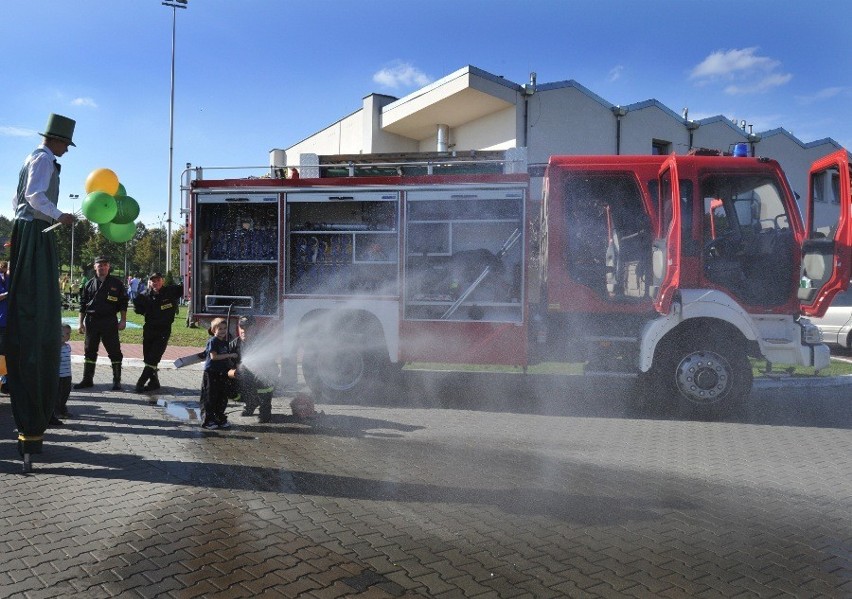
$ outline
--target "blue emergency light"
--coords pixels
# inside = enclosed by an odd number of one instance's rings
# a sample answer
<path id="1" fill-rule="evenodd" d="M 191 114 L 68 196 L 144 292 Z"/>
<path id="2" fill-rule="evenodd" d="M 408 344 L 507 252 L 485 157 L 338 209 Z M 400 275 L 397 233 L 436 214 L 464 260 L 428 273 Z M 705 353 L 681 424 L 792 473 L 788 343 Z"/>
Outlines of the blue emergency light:
<path id="1" fill-rule="evenodd" d="M 736 157 L 747 157 L 749 153 L 748 149 L 748 145 L 745 143 L 737 143 L 734 147 L 733 155 Z"/>

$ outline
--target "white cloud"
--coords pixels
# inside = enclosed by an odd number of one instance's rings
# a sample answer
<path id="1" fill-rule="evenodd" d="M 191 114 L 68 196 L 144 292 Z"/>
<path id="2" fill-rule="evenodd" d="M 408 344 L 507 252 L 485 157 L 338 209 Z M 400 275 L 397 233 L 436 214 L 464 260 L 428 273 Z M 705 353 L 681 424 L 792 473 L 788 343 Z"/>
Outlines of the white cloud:
<path id="1" fill-rule="evenodd" d="M 91 98 L 85 97 L 79 97 L 81 98 L 76 98 L 70 103 L 74 106 L 80 106 L 92 108 L 97 108 L 98 106 L 95 101 Z"/>
<path id="2" fill-rule="evenodd" d="M 620 78 L 624 70 L 624 65 L 618 65 L 611 69 L 608 74 L 607 79 L 608 82 L 613 82 Z"/>
<path id="3" fill-rule="evenodd" d="M 727 86 L 724 90 L 728 95 L 737 95 L 758 93 L 762 93 L 774 88 L 788 83 L 792 78 L 792 74 L 777 74 L 775 75 L 770 75 L 760 80 L 742 85 L 735 84 Z"/>
<path id="4" fill-rule="evenodd" d="M 0 136 L 7 137 L 26 137 L 33 136 L 37 134 L 37 132 L 30 129 L 22 128 L 18 127 L 4 126 L 0 126 Z"/>
<path id="5" fill-rule="evenodd" d="M 830 87 L 819 90 L 813 94 L 805 96 L 796 96 L 797 101 L 802 104 L 809 104 L 833 98 L 848 91 L 847 88 L 840 86 Z"/>
<path id="6" fill-rule="evenodd" d="M 712 53 L 693 69 L 690 75 L 690 79 L 702 78 L 723 77 L 739 72 L 756 71 L 754 70 L 769 71 L 775 69 L 781 63 L 767 57 L 756 56 L 757 46 L 740 50 L 718 51 Z"/>
<path id="7" fill-rule="evenodd" d="M 432 82 L 433 79 L 409 63 L 399 61 L 395 61 L 377 72 L 373 75 L 373 81 L 385 87 L 393 89 L 403 88 L 422 87 Z"/>
<path id="8" fill-rule="evenodd" d="M 710 54 L 690 72 L 689 79 L 702 86 L 717 82 L 726 82 L 725 93 L 731 95 L 762 93 L 787 83 L 793 78 L 792 74 L 780 72 L 781 63 L 775 59 L 757 54 L 758 47 L 727 50 L 718 50 Z"/>

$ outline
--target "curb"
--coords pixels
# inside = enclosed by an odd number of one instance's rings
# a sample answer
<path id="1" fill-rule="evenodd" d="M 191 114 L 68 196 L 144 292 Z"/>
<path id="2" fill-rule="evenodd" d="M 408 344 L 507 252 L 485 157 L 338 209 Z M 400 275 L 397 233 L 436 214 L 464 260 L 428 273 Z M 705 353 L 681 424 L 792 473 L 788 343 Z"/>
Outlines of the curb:
<path id="1" fill-rule="evenodd" d="M 125 357 L 122 361 L 122 365 L 128 367 L 145 368 L 144 360 L 140 358 Z M 175 370 L 174 360 L 165 359 L 160 362 L 158 366 L 159 370 Z M 182 367 L 181 370 L 203 370 L 204 362 Z M 72 363 L 82 364 L 85 360 L 83 355 L 72 354 L 71 359 Z M 101 365 L 111 365 L 111 361 L 108 357 L 98 356 L 96 364 Z"/>
<path id="2" fill-rule="evenodd" d="M 755 378 L 753 382 L 754 388 L 762 389 L 785 388 L 812 388 L 816 387 L 823 388 L 852 386 L 852 375 L 846 375 L 830 377 L 809 376 L 799 376 L 781 375 L 783 376 L 763 377 Z"/>

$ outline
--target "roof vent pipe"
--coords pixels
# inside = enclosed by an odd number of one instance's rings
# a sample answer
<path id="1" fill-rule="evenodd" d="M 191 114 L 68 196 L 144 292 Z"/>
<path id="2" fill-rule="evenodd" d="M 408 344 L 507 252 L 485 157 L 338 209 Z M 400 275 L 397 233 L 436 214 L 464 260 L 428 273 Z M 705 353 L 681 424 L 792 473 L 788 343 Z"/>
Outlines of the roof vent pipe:
<path id="1" fill-rule="evenodd" d="M 449 147 L 449 126 L 445 124 L 437 124 L 437 152 L 447 152 Z"/>

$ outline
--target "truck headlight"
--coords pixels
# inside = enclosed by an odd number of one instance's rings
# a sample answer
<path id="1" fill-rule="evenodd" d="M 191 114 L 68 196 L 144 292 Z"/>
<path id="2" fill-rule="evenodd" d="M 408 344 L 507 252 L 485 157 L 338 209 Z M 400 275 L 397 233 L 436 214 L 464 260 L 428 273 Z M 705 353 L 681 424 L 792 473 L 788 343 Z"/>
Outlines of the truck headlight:
<path id="1" fill-rule="evenodd" d="M 816 345 L 822 343 L 823 339 L 821 330 L 807 319 L 803 318 L 799 318 L 799 323 L 802 328 L 802 343 L 809 345 Z"/>

